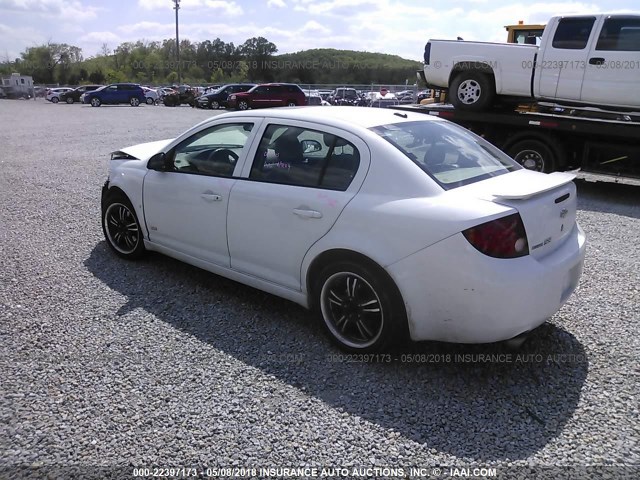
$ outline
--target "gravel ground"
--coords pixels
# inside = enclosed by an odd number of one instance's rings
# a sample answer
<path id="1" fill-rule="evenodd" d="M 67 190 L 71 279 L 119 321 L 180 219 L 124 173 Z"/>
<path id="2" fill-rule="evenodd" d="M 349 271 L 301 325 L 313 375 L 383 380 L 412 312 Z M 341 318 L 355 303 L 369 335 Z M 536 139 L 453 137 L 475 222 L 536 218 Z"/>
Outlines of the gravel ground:
<path id="1" fill-rule="evenodd" d="M 456 468 L 494 467 L 499 478 L 541 477 L 541 466 L 550 478 L 638 478 L 640 474 L 638 323 L 640 316 L 640 187 L 579 183 L 579 220 L 589 240 L 583 280 L 568 304 L 514 353 L 502 345 L 460 346 L 421 342 L 370 362 L 349 361 L 333 348 L 309 313 L 294 304 L 155 254 L 135 263 L 120 260 L 106 248 L 99 222 L 100 188 L 105 178 L 109 152 L 125 145 L 172 137 L 213 113 L 189 108 L 55 105 L 40 101 L 0 101 L 0 335 L 1 398 L 0 477 L 105 476 L 117 465 L 123 477 L 133 476 L 132 467 L 211 467 L 311 467 L 344 468 L 363 467 L 365 477 L 424 477 L 408 467 L 443 467 L 440 475 L 455 476 Z M 325 475 L 345 479 L 344 470 Z M 583 466 L 609 466 L 587 471 Z M 258 472 L 252 476 L 263 478 L 270 472 Z"/>

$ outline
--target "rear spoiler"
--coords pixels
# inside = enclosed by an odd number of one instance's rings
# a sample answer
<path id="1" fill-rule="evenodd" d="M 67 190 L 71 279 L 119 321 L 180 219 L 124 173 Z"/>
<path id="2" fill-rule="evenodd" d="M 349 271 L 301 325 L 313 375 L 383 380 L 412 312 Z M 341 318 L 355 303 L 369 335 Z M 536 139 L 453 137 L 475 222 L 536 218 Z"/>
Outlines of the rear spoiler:
<path id="1" fill-rule="evenodd" d="M 509 185 L 503 185 L 497 192 L 492 191 L 490 194 L 497 198 L 508 199 L 526 199 L 545 192 L 555 189 L 572 181 L 577 177 L 573 174 L 564 172 L 555 172 L 551 174 L 539 176 L 537 180 L 530 180 L 525 186 L 521 184 L 514 186 L 513 191 Z"/>

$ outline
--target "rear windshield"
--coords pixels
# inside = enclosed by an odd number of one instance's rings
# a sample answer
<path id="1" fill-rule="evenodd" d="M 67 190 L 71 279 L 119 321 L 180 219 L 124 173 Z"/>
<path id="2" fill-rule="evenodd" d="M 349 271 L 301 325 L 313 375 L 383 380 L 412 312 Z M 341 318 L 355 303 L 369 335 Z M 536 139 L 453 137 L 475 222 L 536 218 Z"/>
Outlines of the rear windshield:
<path id="1" fill-rule="evenodd" d="M 448 122 L 424 120 L 384 125 L 370 128 L 376 133 L 393 145 L 417 165 L 443 188 L 448 190 L 520 169 L 520 165 L 488 142 L 455 124 Z"/>

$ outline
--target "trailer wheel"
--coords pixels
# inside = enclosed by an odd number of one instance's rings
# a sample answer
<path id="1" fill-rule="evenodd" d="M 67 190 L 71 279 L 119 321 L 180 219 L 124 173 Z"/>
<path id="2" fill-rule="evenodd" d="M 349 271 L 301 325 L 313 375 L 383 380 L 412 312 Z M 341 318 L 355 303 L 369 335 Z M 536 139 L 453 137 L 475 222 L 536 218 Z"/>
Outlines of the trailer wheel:
<path id="1" fill-rule="evenodd" d="M 541 140 L 535 139 L 528 139 L 517 141 L 506 149 L 508 155 L 525 168 L 531 170 L 548 173 L 555 171 L 558 163 L 557 153 L 546 143 Z"/>
<path id="2" fill-rule="evenodd" d="M 450 100 L 454 107 L 464 110 L 473 111 L 481 111 L 486 109 L 492 105 L 495 94 L 495 85 L 490 75 L 486 73 L 474 71 L 462 71 L 456 75 L 451 84 L 449 90 Z"/>

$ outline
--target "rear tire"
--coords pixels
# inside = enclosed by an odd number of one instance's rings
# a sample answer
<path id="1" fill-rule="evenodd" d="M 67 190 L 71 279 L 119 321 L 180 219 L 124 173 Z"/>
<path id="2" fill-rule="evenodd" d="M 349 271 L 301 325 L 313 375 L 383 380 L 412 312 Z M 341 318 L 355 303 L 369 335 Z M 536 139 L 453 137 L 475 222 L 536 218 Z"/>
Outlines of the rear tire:
<path id="1" fill-rule="evenodd" d="M 147 97 L 146 100 L 146 104 L 149 105 L 153 105 L 154 103 L 154 99 L 150 97 Z"/>
<path id="2" fill-rule="evenodd" d="M 145 252 L 145 250 L 142 231 L 135 210 L 128 199 L 123 195 L 118 193 L 114 193 L 107 198 L 103 206 L 102 213 L 102 226 L 106 241 L 110 248 L 119 256 L 123 258 L 132 260 L 141 257 Z"/>
<path id="3" fill-rule="evenodd" d="M 495 84 L 490 75 L 486 73 L 473 71 L 464 71 L 457 74 L 451 84 L 449 90 L 450 102 L 458 109 L 472 111 L 480 111 L 485 110 L 492 105 L 495 95 Z"/>
<path id="4" fill-rule="evenodd" d="M 289 107 L 293 107 L 297 106 L 297 104 L 294 100 L 290 100 L 287 102 L 287 106 Z"/>
<path id="5" fill-rule="evenodd" d="M 343 260 L 330 264 L 321 271 L 313 285 L 312 296 L 315 307 L 331 340 L 341 349 L 349 352 L 360 353 L 378 352 L 391 345 L 400 339 L 406 325 L 406 314 L 400 293 L 392 280 L 384 270 L 374 264 L 362 263 L 351 260 Z"/>
<path id="6" fill-rule="evenodd" d="M 67 97 L 66 99 L 66 103 L 68 104 L 72 104 L 74 103 L 74 99 L 71 97 Z"/>

